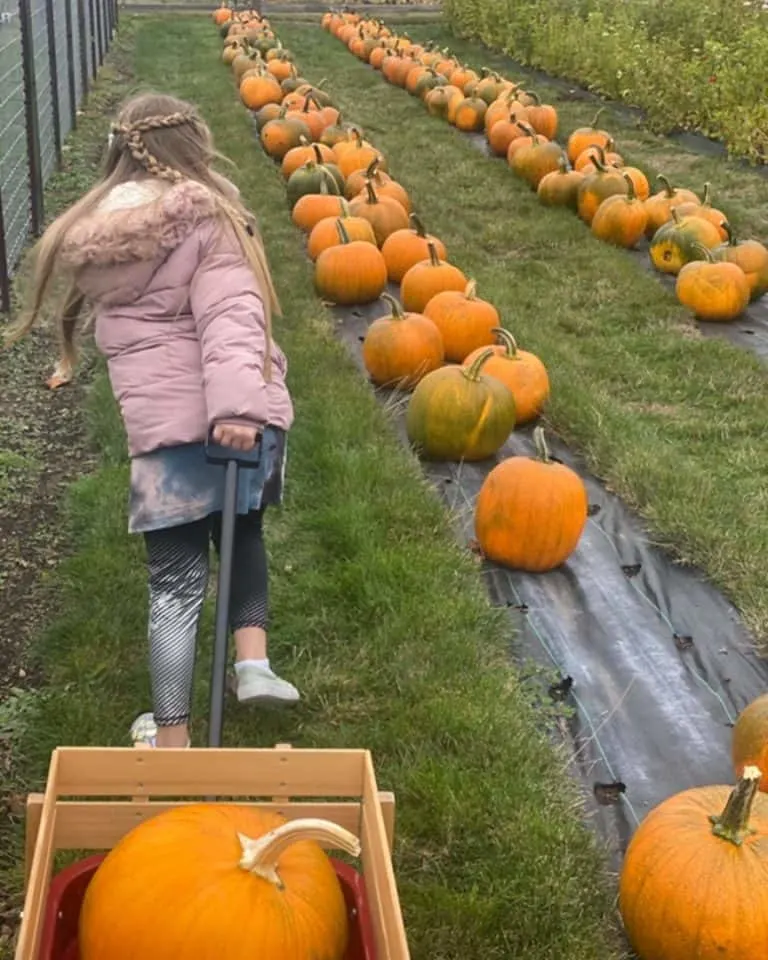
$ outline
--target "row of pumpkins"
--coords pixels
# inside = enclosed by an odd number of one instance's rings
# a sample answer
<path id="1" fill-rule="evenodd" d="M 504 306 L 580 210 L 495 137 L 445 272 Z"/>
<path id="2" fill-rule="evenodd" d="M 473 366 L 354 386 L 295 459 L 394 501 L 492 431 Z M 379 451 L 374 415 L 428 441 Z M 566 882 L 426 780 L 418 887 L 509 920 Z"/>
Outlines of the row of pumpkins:
<path id="1" fill-rule="evenodd" d="M 349 923 L 343 893 L 334 868 L 322 847 L 332 847 L 357 857 L 361 850 L 356 836 L 325 820 L 307 819 L 287 823 L 274 812 L 222 803 L 204 803 L 174 809 L 153 817 L 131 830 L 108 854 L 86 889 L 79 924 L 79 956 L 84 960 L 125 960 L 139 956 L 146 960 L 205 960 L 213 955 L 233 960 L 255 957 L 345 959 L 349 943 Z M 734 760 L 740 781 L 735 788 L 707 787 L 686 791 L 662 803 L 642 822 L 629 847 L 621 876 L 620 904 L 625 926 L 641 960 L 761 960 L 765 956 L 768 861 L 768 796 L 768 776 L 761 781 L 760 769 L 768 771 L 768 697 L 762 697 L 744 711 L 734 729 Z M 441 368 L 456 373 L 443 381 L 442 403 L 455 406 L 459 391 L 498 391 L 480 370 L 482 353 L 465 368 Z M 547 486 L 558 465 L 535 465 L 524 458 L 511 458 L 522 466 L 515 480 L 536 509 L 540 486 Z M 269 25 L 253 11 L 236 14 L 224 6 L 212 13 L 218 25 L 240 24 L 267 40 Z M 392 325 L 406 325 L 393 303 Z M 337 208 L 332 215 L 337 222 L 350 216 Z M 316 262 L 335 247 L 323 245 Z M 425 240 L 415 228 L 413 239 Z"/>
<path id="2" fill-rule="evenodd" d="M 371 323 L 363 342 L 363 362 L 377 385 L 413 389 L 405 418 L 409 437 L 424 456 L 445 460 L 483 459 L 496 453 L 515 424 L 530 422 L 540 413 L 550 391 L 546 368 L 536 356 L 520 349 L 500 323 L 496 307 L 478 297 L 474 283 L 448 261 L 445 245 L 411 211 L 411 200 L 404 188 L 390 176 L 386 158 L 354 127 L 345 126 L 325 94 L 303 82 L 302 93 L 314 92 L 317 102 L 303 107 L 309 114 L 327 112 L 286 138 L 283 108 L 276 103 L 257 107 L 256 120 L 265 151 L 281 163 L 294 223 L 307 234 L 308 254 L 315 264 L 315 285 L 320 296 L 336 304 L 360 304 L 384 297 L 391 313 Z M 768 798 L 757 790 L 768 791 L 768 694 L 752 703 L 740 716 L 733 733 L 734 766 L 740 781 L 734 790 L 720 786 L 693 789 L 671 798 L 654 810 L 636 832 L 625 859 L 620 886 L 621 909 L 628 935 L 642 960 L 755 960 L 766 952 L 762 927 L 739 923 L 744 903 L 750 915 L 763 915 L 766 894 L 755 876 L 768 869 Z M 562 563 L 576 546 L 587 518 L 587 498 L 582 480 L 572 470 L 549 459 L 542 430 L 535 430 L 539 460 L 513 456 L 492 469 L 478 495 L 475 519 L 478 541 L 485 555 L 507 566 L 542 572 Z M 708 882 L 729 867 L 733 887 L 725 896 Z M 399 284 L 401 304 L 385 292 L 386 282 Z M 671 212 L 683 194 L 665 189 Z M 702 901 L 694 905 L 691 890 L 698 891 Z M 276 118 L 280 137 L 269 134 Z M 648 201 L 649 216 L 662 214 Z M 691 845 L 696 845 L 699 856 L 690 860 Z M 738 858 L 740 874 L 733 874 L 734 858 Z M 568 148 L 574 153 L 579 143 L 572 138 Z M 686 226 L 692 212 L 683 210 Z"/>
<path id="3" fill-rule="evenodd" d="M 345 306 L 368 304 L 383 299 L 390 312 L 369 324 L 361 352 L 367 372 L 377 386 L 412 391 L 405 414 L 408 439 L 424 458 L 445 461 L 479 461 L 495 456 L 516 426 L 532 422 L 541 412 L 550 392 L 548 372 L 538 356 L 519 348 L 513 336 L 502 327 L 497 307 L 478 296 L 475 283 L 447 259 L 446 244 L 426 230 L 405 188 L 389 174 L 387 158 L 354 126 L 345 124 L 325 91 L 299 76 L 292 56 L 271 33 L 237 21 L 226 25 L 222 58 L 230 67 L 243 103 L 253 111 L 263 150 L 279 164 L 293 221 L 307 235 L 307 251 L 314 264 L 316 290 L 324 301 Z M 562 565 L 576 547 L 587 521 L 588 503 L 584 482 L 573 470 L 550 459 L 542 429 L 534 433 L 538 456 L 506 458 L 490 472 L 477 497 L 475 523 L 478 545 L 485 556 L 507 567 L 542 573 Z M 290 64 L 290 74 L 277 81 L 269 67 L 277 62 Z M 388 284 L 399 284 L 399 301 L 387 293 Z M 257 83 L 261 98 L 253 100 Z"/>
<path id="4" fill-rule="evenodd" d="M 652 195 L 648 178 L 640 169 L 625 164 L 610 133 L 598 126 L 601 110 L 589 126 L 577 129 L 570 135 L 564 148 L 554 140 L 558 129 L 557 109 L 517 84 L 485 69 L 479 74 L 432 45 L 415 44 L 406 37 L 395 35 L 378 20 L 363 20 L 357 13 L 328 13 L 323 16 L 322 26 L 345 43 L 353 54 L 379 71 L 388 82 L 401 87 L 423 101 L 428 112 L 469 133 L 484 132 L 491 154 L 505 158 L 513 171 L 535 189 L 543 205 L 574 210 L 600 240 L 631 249 L 647 236 L 651 260 L 658 271 L 678 277 L 675 288 L 679 301 L 703 321 L 730 321 L 742 314 L 748 304 L 768 292 L 768 248 L 756 240 L 737 241 L 724 214 L 712 206 L 708 183 L 701 198 L 690 190 L 674 186 L 662 175 L 662 190 Z"/>

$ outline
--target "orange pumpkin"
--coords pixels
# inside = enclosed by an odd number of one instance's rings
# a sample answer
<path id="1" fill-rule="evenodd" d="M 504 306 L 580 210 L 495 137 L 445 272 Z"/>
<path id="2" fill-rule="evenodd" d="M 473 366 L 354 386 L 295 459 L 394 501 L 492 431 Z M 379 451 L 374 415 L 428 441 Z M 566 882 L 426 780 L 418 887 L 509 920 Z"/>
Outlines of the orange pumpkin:
<path id="1" fill-rule="evenodd" d="M 610 196 L 617 195 L 626 195 L 628 191 L 628 183 L 618 168 L 604 166 L 596 156 L 597 171 L 586 176 L 579 188 L 577 206 L 578 214 L 585 223 L 590 224 L 602 202 Z"/>
<path id="2" fill-rule="evenodd" d="M 398 230 L 407 228 L 409 223 L 408 214 L 400 202 L 390 197 L 380 196 L 369 179 L 366 183 L 365 193 L 352 200 L 349 208 L 354 216 L 361 217 L 369 221 L 373 227 L 378 245 L 382 245 L 390 235 Z"/>
<path id="3" fill-rule="evenodd" d="M 353 199 L 360 198 L 367 199 L 367 183 L 369 179 L 374 186 L 376 194 L 379 199 L 387 198 L 397 201 L 409 215 L 412 207 L 410 198 L 404 187 L 387 175 L 377 180 L 375 173 L 375 161 L 372 166 L 374 170 L 374 177 L 370 178 L 366 177 L 364 184 L 357 194 L 353 195 Z"/>
<path id="4" fill-rule="evenodd" d="M 537 417 L 540 413 L 549 395 L 549 377 L 545 366 L 535 354 L 519 349 L 513 336 L 506 329 L 497 328 L 492 331 L 499 341 L 499 345 L 493 347 L 494 355 L 486 361 L 484 368 L 486 374 L 497 378 L 509 389 L 515 399 L 516 413 L 516 425 L 522 425 Z M 464 366 L 469 366 L 485 350 L 485 346 L 480 346 L 465 357 Z"/>
<path id="5" fill-rule="evenodd" d="M 351 176 L 354 172 L 367 169 L 375 160 L 378 168 L 386 173 L 387 167 L 386 160 L 374 146 L 365 143 L 359 136 L 352 144 L 339 143 L 334 149 L 337 155 L 339 167 L 345 179 Z"/>
<path id="6" fill-rule="evenodd" d="M 479 347 L 486 347 L 495 343 L 495 331 L 499 326 L 500 318 L 497 310 L 491 303 L 476 297 L 476 285 L 474 281 L 470 281 L 463 290 L 445 289 L 435 294 L 426 304 L 423 311 L 436 325 L 443 339 L 446 360 L 461 363 L 473 351 Z"/>
<path id="7" fill-rule="evenodd" d="M 699 198 L 691 191 L 684 188 L 674 188 L 666 176 L 661 174 L 656 178 L 662 183 L 663 189 L 646 200 L 646 209 L 648 220 L 646 235 L 649 239 L 664 225 L 669 222 L 672 216 L 672 209 L 686 203 L 699 204 Z"/>
<path id="8" fill-rule="evenodd" d="M 493 377 L 484 375 L 481 368 L 493 353 L 488 349 L 468 368 L 452 365 L 446 366 L 425 376 L 416 387 L 408 404 L 405 421 L 408 439 L 423 458 L 431 460 L 464 461 L 478 461 L 493 456 L 507 439 L 515 424 L 515 409 L 513 396 L 500 381 Z"/>
<path id="9" fill-rule="evenodd" d="M 566 155 L 562 154 L 558 170 L 546 174 L 539 183 L 537 191 L 540 202 L 546 206 L 556 206 L 569 208 L 576 211 L 578 203 L 578 191 L 584 178 L 583 174 L 570 168 Z"/>
<path id="10" fill-rule="evenodd" d="M 487 558 L 505 567 L 535 573 L 543 573 L 561 566 L 576 549 L 587 521 L 588 511 L 588 497 L 583 481 L 571 468 L 551 460 L 542 428 L 538 426 L 533 433 L 539 457 L 513 456 L 499 463 L 487 476 L 478 494 L 475 510 L 475 533 L 482 552 Z"/>
<path id="11" fill-rule="evenodd" d="M 495 124 L 500 121 L 508 118 L 510 113 L 514 113 L 518 120 L 527 121 L 528 110 L 517 100 L 515 92 L 511 89 L 501 94 L 487 109 L 484 120 L 484 127 L 487 135 L 489 134 Z"/>
<path id="12" fill-rule="evenodd" d="M 597 238 L 611 244 L 629 249 L 635 247 L 644 234 L 647 223 L 647 215 L 643 202 L 636 196 L 633 181 L 628 175 L 624 174 L 628 190 L 627 195 L 611 195 L 601 203 L 592 219 L 591 230 Z"/>
<path id="13" fill-rule="evenodd" d="M 269 103 L 280 103 L 282 99 L 282 93 L 279 83 L 275 79 L 265 72 L 254 71 L 244 76 L 239 88 L 240 96 L 244 105 L 251 110 L 258 110 Z"/>
<path id="14" fill-rule="evenodd" d="M 307 251 L 310 259 L 314 261 L 326 249 L 344 242 L 339 234 L 338 225 L 342 224 L 350 241 L 362 241 L 376 245 L 376 238 L 372 227 L 369 222 L 361 218 L 351 216 L 345 200 L 345 208 L 341 214 L 322 219 L 312 228 L 307 243 Z"/>
<path id="15" fill-rule="evenodd" d="M 458 88 L 448 85 L 448 86 L 436 86 L 425 95 L 424 100 L 427 111 L 430 115 L 438 117 L 442 119 L 447 119 L 450 108 L 454 100 L 456 106 L 464 99 L 462 93 Z"/>
<path id="16" fill-rule="evenodd" d="M 677 209 L 680 216 L 696 216 L 707 220 L 717 228 L 723 241 L 728 240 L 727 219 L 724 213 L 711 205 L 711 183 L 705 183 L 703 198 L 701 202 L 685 202 L 680 204 Z"/>
<path id="17" fill-rule="evenodd" d="M 725 222 L 723 226 L 728 238 L 728 242 L 717 247 L 713 251 L 714 259 L 732 262 L 739 266 L 744 272 L 750 287 L 750 300 L 755 301 L 768 292 L 768 249 L 761 243 L 755 240 L 737 241 L 732 232 L 729 224 Z"/>
<path id="18" fill-rule="evenodd" d="M 734 791 L 725 786 L 696 787 L 673 796 L 661 803 L 641 822 L 627 849 L 620 878 L 619 905 L 626 933 L 639 960 L 758 960 L 765 955 L 767 938 L 768 798 L 757 791 L 762 772 L 754 766 L 747 766 Z"/>
<path id="19" fill-rule="evenodd" d="M 590 167 L 596 169 L 594 162 L 595 155 L 599 158 L 604 165 L 611 166 L 622 166 L 624 162 L 621 155 L 612 150 L 613 145 L 613 141 L 609 141 L 607 149 L 598 144 L 591 145 L 582 152 L 573 164 L 574 169 L 578 171 L 589 172 L 593 172 Z"/>
<path id="20" fill-rule="evenodd" d="M 280 160 L 284 159 L 288 153 L 299 147 L 302 141 L 309 142 L 310 132 L 306 125 L 298 119 L 287 114 L 283 114 L 267 122 L 260 132 L 260 140 L 266 152 L 275 159 Z M 315 153 L 311 152 L 305 162 L 315 161 Z"/>
<path id="21" fill-rule="evenodd" d="M 556 110 L 552 105 L 542 103 L 538 95 L 533 92 L 529 91 L 528 96 L 532 102 L 527 106 L 527 121 L 534 130 L 539 134 L 553 140 L 557 134 L 558 124 L 558 115 Z"/>
<path id="22" fill-rule="evenodd" d="M 401 283 L 400 300 L 407 311 L 423 313 L 427 305 L 434 296 L 443 291 L 465 291 L 467 284 L 467 279 L 461 270 L 441 259 L 438 255 L 437 248 L 434 242 L 428 241 L 427 245 L 429 253 L 428 258 L 412 266 L 405 274 Z"/>
<path id="23" fill-rule="evenodd" d="M 768 694 L 763 694 L 750 703 L 738 716 L 732 732 L 732 758 L 735 772 L 738 777 L 742 776 L 746 767 L 752 765 L 757 766 L 762 772 L 760 790 L 768 793 Z"/>
<path id="24" fill-rule="evenodd" d="M 442 241 L 426 232 L 422 222 L 415 214 L 411 214 L 409 227 L 396 231 L 388 236 L 381 248 L 387 267 L 390 282 L 400 283 L 411 267 L 430 258 L 429 243 L 433 244 L 439 260 L 445 261 L 447 257 L 446 249 Z"/>
<path id="25" fill-rule="evenodd" d="M 742 268 L 731 262 L 715 260 L 710 250 L 698 244 L 701 259 L 687 263 L 680 269 L 676 282 L 675 291 L 679 301 L 693 312 L 697 319 L 706 321 L 725 322 L 735 319 L 743 313 L 750 300 L 750 287 Z"/>
<path id="26" fill-rule="evenodd" d="M 374 187 L 378 190 L 386 184 L 390 183 L 392 179 L 390 175 L 379 169 L 378 157 L 370 164 L 368 168 L 357 170 L 346 179 L 344 192 L 347 199 L 353 199 L 365 190 L 366 182 L 370 179 L 373 183 Z"/>
<path id="27" fill-rule="evenodd" d="M 549 141 L 537 134 L 533 134 L 530 144 L 525 145 L 513 153 L 510 165 L 514 172 L 528 182 L 531 187 L 536 191 L 540 182 L 547 174 L 558 170 L 564 154 L 559 144 Z"/>
<path id="28" fill-rule="evenodd" d="M 439 332 L 431 320 L 419 313 L 404 313 L 396 300 L 385 293 L 381 296 L 390 306 L 391 314 L 377 319 L 369 326 L 362 345 L 362 355 L 365 367 L 375 385 L 411 389 L 427 374 L 443 365 L 443 343 Z"/>
<path id="29" fill-rule="evenodd" d="M 529 136 L 528 129 L 525 124 L 513 110 L 508 115 L 506 119 L 498 119 L 487 133 L 488 144 L 492 153 L 497 156 L 506 157 L 511 143 L 518 138 Z"/>
<path id="30" fill-rule="evenodd" d="M 322 182 L 319 194 L 308 194 L 301 197 L 294 206 L 291 212 L 291 216 L 295 225 L 308 234 L 318 222 L 328 217 L 339 216 L 347 209 L 344 198 L 333 194 L 328 188 L 327 184 Z"/>
<path id="31" fill-rule="evenodd" d="M 141 823 L 120 840 L 100 865 L 86 889 L 79 921 L 80 960 L 125 960 L 130 957 L 164 960 L 178 955 L 182 943 L 184 960 L 202 960 L 211 956 L 234 957 L 247 953 L 286 960 L 300 960 L 310 955 L 320 960 L 344 960 L 349 934 L 344 897 L 333 867 L 319 842 L 359 856 L 359 843 L 351 833 L 324 820 L 297 820 L 289 823 L 272 811 L 221 804 L 196 804 L 171 809 Z M 158 904 L 166 904 L 161 921 L 138 922 L 132 910 L 147 918 L 156 913 Z M 195 905 L 192 913 L 172 905 Z"/>
<path id="32" fill-rule="evenodd" d="M 452 122 L 457 128 L 464 132 L 477 132 L 482 130 L 484 118 L 487 108 L 487 104 L 482 100 L 478 98 L 466 98 L 456 104 Z"/>
<path id="33" fill-rule="evenodd" d="M 284 155 L 281 165 L 281 173 L 287 181 L 293 172 L 310 161 L 326 164 L 333 163 L 335 158 L 331 149 L 325 145 L 309 143 L 306 137 L 302 137 L 300 145 L 292 148 Z"/>
<path id="34" fill-rule="evenodd" d="M 323 299 L 342 305 L 355 305 L 368 303 L 377 299 L 385 289 L 387 280 L 386 266 L 381 253 L 373 243 L 350 239 L 340 219 L 336 225 L 341 244 L 327 248 L 319 255 L 315 265 L 315 286 L 318 293 Z"/>
<path id="35" fill-rule="evenodd" d="M 569 137 L 566 151 L 572 164 L 575 164 L 579 156 L 590 146 L 597 145 L 607 149 L 612 139 L 611 135 L 607 132 L 596 127 L 604 108 L 600 108 L 589 126 L 576 129 Z"/>
<path id="36" fill-rule="evenodd" d="M 705 219 L 691 216 L 681 218 L 676 207 L 672 207 L 672 220 L 660 227 L 652 239 L 649 248 L 650 258 L 655 268 L 661 272 L 674 275 L 678 274 L 683 265 L 692 261 L 701 260 L 707 249 L 711 250 L 718 246 L 720 241 L 719 230 Z"/>

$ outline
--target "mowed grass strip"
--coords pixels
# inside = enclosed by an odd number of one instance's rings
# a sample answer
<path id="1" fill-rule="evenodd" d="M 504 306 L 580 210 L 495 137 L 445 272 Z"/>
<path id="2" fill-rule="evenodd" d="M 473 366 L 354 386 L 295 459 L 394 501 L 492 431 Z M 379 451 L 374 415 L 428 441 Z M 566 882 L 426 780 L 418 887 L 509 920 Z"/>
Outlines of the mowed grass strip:
<path id="1" fill-rule="evenodd" d="M 295 712 L 275 717 L 229 708 L 224 732 L 227 745 L 269 746 L 284 740 L 297 746 L 366 747 L 373 751 L 382 786 L 395 790 L 398 802 L 396 867 L 413 957 L 434 960 L 508 960 L 511 956 L 545 960 L 609 960 L 617 955 L 611 896 L 599 852 L 583 821 L 576 789 L 565 774 L 566 759 L 549 745 L 530 699 L 509 666 L 505 621 L 488 606 L 473 561 L 455 545 L 442 507 L 343 348 L 314 292 L 301 238 L 291 223 L 280 174 L 254 141 L 251 119 L 236 97 L 229 73 L 218 60 L 220 43 L 207 18 L 133 20 L 136 37 L 134 68 L 137 86 L 169 90 L 197 102 L 213 127 L 219 147 L 238 164 L 233 176 L 260 219 L 286 314 L 276 331 L 289 356 L 298 417 L 292 434 L 287 506 L 269 518 L 273 600 L 272 659 L 302 689 L 305 703 Z M 18 737 L 20 789 L 41 781 L 50 750 L 57 744 L 124 744 L 133 714 L 150 703 L 146 662 L 146 588 L 141 541 L 126 534 L 127 469 L 120 426 L 102 374 L 91 397 L 91 420 L 103 457 L 100 470 L 73 489 L 71 515 L 76 554 L 60 573 L 65 613 L 42 640 L 38 651 L 47 686 L 25 712 Z M 196 689 L 197 742 L 204 742 L 211 626 L 209 609 Z M 5 841 L 21 854 L 20 831 Z"/>
<path id="2" fill-rule="evenodd" d="M 379 73 L 355 59 L 341 42 L 320 29 L 285 24 L 280 33 L 310 79 L 328 77 L 326 86 L 348 119 L 358 121 L 387 156 L 394 174 L 410 192 L 428 228 L 446 242 L 450 258 L 477 280 L 479 295 L 495 303 L 521 345 L 541 355 L 552 378 L 551 422 L 585 457 L 589 466 L 646 519 L 655 539 L 683 560 L 698 564 L 737 603 L 761 640 L 768 638 L 768 598 L 763 571 L 768 567 L 768 448 L 764 442 L 768 407 L 768 376 L 756 358 L 719 340 L 704 339 L 674 296 L 627 253 L 598 242 L 575 214 L 542 208 L 533 192 L 513 175 L 506 164 L 483 156 L 461 132 L 427 114 L 421 102 L 385 82 Z"/>
<path id="3" fill-rule="evenodd" d="M 713 147 L 709 152 L 696 152 L 669 138 L 649 132 L 644 126 L 641 115 L 618 104 L 604 103 L 572 85 L 520 67 L 499 51 L 490 50 L 481 43 L 456 36 L 446 23 L 416 24 L 400 21 L 386 22 L 396 32 L 405 32 L 416 42 L 434 41 L 441 49 L 447 47 L 462 61 L 476 69 L 486 67 L 498 71 L 540 94 L 544 100 L 556 106 L 560 121 L 559 141 L 564 144 L 572 130 L 591 123 L 599 107 L 604 106 L 599 125 L 614 135 L 618 151 L 627 162 L 641 167 L 652 182 L 659 173 L 665 173 L 674 184 L 692 189 L 701 195 L 706 181 L 711 183 L 713 206 L 725 213 L 735 228 L 740 239 L 753 236 L 768 243 L 768 170 L 751 167 L 739 161 L 730 161 Z"/>

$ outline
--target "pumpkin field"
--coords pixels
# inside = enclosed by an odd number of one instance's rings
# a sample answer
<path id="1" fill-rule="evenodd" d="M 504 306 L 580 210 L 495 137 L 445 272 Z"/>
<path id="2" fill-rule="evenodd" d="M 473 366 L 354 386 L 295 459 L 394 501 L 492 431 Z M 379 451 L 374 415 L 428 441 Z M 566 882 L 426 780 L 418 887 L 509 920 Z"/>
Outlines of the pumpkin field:
<path id="1" fill-rule="evenodd" d="M 765 927 L 739 923 L 739 908 L 714 897 L 708 878 L 739 863 L 736 884 L 759 915 L 766 825 L 766 715 L 768 617 L 767 348 L 768 179 L 728 161 L 690 154 L 587 99 L 567 99 L 554 81 L 514 73 L 504 59 L 433 24 L 403 26 L 330 11 L 314 24 L 267 22 L 221 8 L 210 17 L 124 17 L 114 49 L 51 190 L 51 209 L 68 204 L 88 185 L 114 108 L 131 89 L 161 88 L 198 104 L 263 235 L 284 315 L 274 320 L 296 405 L 285 508 L 268 516 L 273 659 L 302 689 L 303 703 L 291 716 L 249 714 L 227 706 L 225 746 L 369 747 L 383 788 L 397 794 L 395 868 L 411 955 L 431 960 L 608 960 L 628 957 L 626 933 L 639 960 L 755 960 L 765 954 Z M 124 745 L 128 721 L 148 696 L 144 641 L 146 601 L 142 546 L 125 533 L 126 450 L 104 370 L 91 356 L 79 382 L 48 397 L 54 415 L 65 408 L 100 456 L 69 490 L 64 522 L 70 547 L 53 580 L 57 605 L 23 661 L 37 684 L 0 706 L 0 754 L 11 799 L 0 832 L 0 957 L 12 957 L 12 931 L 21 899 L 22 794 L 39 784 L 56 744 Z M 204 731 L 210 648 L 203 642 L 196 675 L 193 735 Z"/>

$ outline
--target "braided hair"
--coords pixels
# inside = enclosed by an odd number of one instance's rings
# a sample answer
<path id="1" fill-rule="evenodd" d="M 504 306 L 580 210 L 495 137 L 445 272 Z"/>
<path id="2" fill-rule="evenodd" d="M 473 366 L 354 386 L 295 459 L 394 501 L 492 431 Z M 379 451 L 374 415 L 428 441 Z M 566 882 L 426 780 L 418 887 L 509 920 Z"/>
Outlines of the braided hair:
<path id="1" fill-rule="evenodd" d="M 152 176 L 174 183 L 180 182 L 184 179 L 183 175 L 172 167 L 160 162 L 149 150 L 143 137 L 145 132 L 168 129 L 194 122 L 196 118 L 192 113 L 180 112 L 150 117 L 130 123 L 113 123 L 112 133 L 118 140 L 118 148 L 126 148 L 135 161 Z"/>

